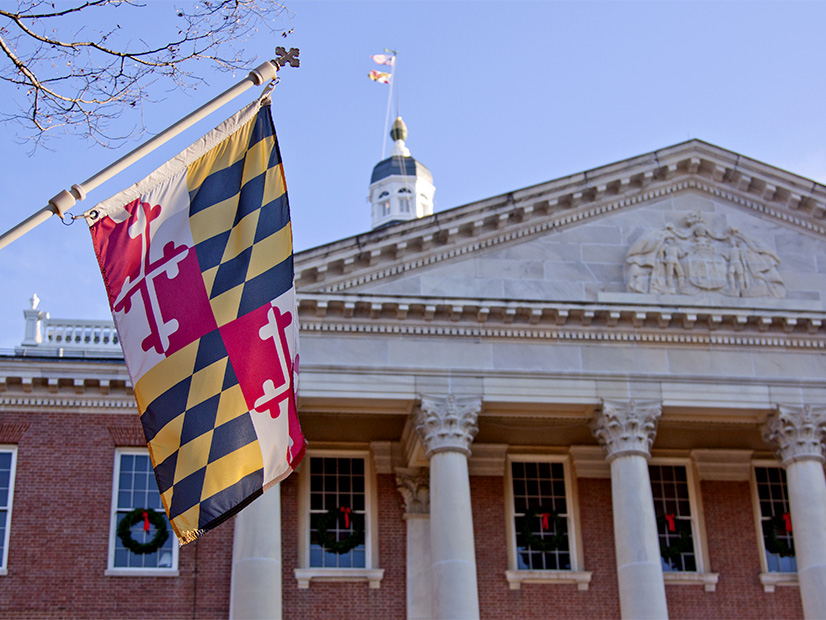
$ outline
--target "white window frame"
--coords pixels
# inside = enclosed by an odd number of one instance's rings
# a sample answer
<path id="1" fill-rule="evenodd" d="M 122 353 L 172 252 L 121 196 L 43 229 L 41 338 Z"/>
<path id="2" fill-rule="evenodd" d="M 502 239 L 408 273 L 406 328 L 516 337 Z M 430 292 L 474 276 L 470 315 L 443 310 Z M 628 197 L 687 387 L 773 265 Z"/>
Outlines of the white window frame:
<path id="1" fill-rule="evenodd" d="M 571 458 L 567 455 L 508 455 L 506 461 L 505 490 L 505 504 L 507 529 L 508 569 L 504 573 L 511 589 L 520 589 L 523 583 L 554 584 L 576 584 L 579 590 L 587 590 L 591 581 L 592 573 L 583 569 L 584 563 L 576 480 L 572 474 Z M 571 570 L 527 570 L 518 568 L 514 503 L 513 470 L 512 466 L 513 462 L 538 463 L 562 463 L 563 470 L 567 509 L 567 518 L 569 549 Z"/>
<path id="2" fill-rule="evenodd" d="M 172 566 L 160 568 L 143 568 L 115 567 L 114 562 L 117 532 L 117 517 L 119 481 L 120 474 L 121 456 L 128 455 L 149 456 L 148 450 L 144 448 L 116 448 L 114 460 L 112 490 L 112 500 L 110 510 L 110 527 L 108 553 L 107 568 L 104 574 L 108 576 L 136 576 L 159 577 L 177 577 L 179 573 L 178 567 L 179 545 L 172 543 Z M 170 528 L 169 534 L 174 540 L 175 534 Z"/>
<path id="3" fill-rule="evenodd" d="M 6 576 L 8 573 L 8 558 L 12 517 L 13 501 L 15 482 L 17 454 L 17 445 L 2 444 L 0 447 L 0 452 L 7 452 L 11 453 L 11 464 L 9 484 L 9 494 L 7 504 L 5 508 L 7 515 L 5 527 L 5 535 L 3 543 L 3 552 L 0 561 L 0 576 Z"/>
<path id="4" fill-rule="evenodd" d="M 767 565 L 765 544 L 763 538 L 760 503 L 755 471 L 757 467 L 783 469 L 782 465 L 776 460 L 770 459 L 756 459 L 751 462 L 750 477 L 750 482 L 756 538 L 757 536 L 761 571 L 759 575 L 759 579 L 764 588 L 764 592 L 770 593 L 775 592 L 776 586 L 799 586 L 798 572 L 770 572 Z"/>
<path id="5" fill-rule="evenodd" d="M 665 585 L 703 585 L 706 592 L 714 592 L 719 579 L 719 573 L 710 572 L 709 556 L 703 507 L 698 475 L 695 469 L 693 460 L 689 458 L 676 458 L 654 457 L 649 460 L 649 465 L 681 466 L 685 468 L 691 514 L 690 520 L 696 567 L 696 571 L 663 571 Z"/>
<path id="6" fill-rule="evenodd" d="M 376 494 L 376 473 L 371 452 L 367 450 L 308 450 L 298 472 L 299 484 L 298 567 L 293 570 L 300 590 L 310 587 L 311 582 L 329 581 L 336 582 L 367 582 L 370 589 L 379 589 L 384 575 L 384 569 L 379 568 L 378 541 L 378 502 Z M 363 458 L 365 465 L 365 568 L 330 568 L 309 566 L 310 550 L 310 461 L 313 457 L 320 458 Z"/>

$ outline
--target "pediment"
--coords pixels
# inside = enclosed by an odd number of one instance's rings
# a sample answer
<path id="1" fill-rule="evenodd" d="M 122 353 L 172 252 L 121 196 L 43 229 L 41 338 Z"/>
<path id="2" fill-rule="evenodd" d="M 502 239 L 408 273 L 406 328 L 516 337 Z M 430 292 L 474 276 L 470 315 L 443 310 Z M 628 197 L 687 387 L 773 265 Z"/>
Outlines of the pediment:
<path id="1" fill-rule="evenodd" d="M 317 248 L 297 255 L 298 289 L 303 296 L 330 294 L 415 298 L 499 300 L 503 302 L 610 303 L 683 306 L 756 307 L 768 310 L 822 311 L 826 292 L 826 253 L 826 188 L 811 181 L 699 141 L 692 141 L 660 151 L 489 199 Z"/>
<path id="2" fill-rule="evenodd" d="M 668 149 L 362 235 L 298 254 L 296 266 L 303 329 L 492 337 L 615 341 L 821 348 L 826 309 L 826 187 L 696 140 Z"/>

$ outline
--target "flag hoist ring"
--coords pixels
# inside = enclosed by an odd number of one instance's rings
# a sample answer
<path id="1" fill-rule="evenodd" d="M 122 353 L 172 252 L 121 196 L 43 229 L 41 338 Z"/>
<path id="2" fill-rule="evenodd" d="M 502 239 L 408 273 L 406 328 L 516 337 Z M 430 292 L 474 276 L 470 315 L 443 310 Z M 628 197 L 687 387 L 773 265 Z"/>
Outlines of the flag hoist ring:
<path id="1" fill-rule="evenodd" d="M 169 537 L 169 533 L 164 515 L 151 509 L 137 508 L 126 514 L 117 527 L 117 533 L 124 546 L 132 552 L 139 555 L 150 554 L 160 549 Z M 144 531 L 149 531 L 149 524 L 153 525 L 156 530 L 155 536 L 147 543 L 140 543 L 132 537 L 131 527 L 140 522 L 144 522 Z"/>

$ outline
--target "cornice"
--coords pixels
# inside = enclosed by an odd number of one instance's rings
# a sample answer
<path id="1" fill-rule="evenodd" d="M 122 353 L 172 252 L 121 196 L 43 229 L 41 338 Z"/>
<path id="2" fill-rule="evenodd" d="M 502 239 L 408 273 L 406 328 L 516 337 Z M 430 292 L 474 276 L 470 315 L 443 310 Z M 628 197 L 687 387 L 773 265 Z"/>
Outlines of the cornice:
<path id="1" fill-rule="evenodd" d="M 826 235 L 826 187 L 814 182 L 699 141 L 690 142 L 576 175 L 488 199 L 400 225 L 374 231 L 295 255 L 298 290 L 325 292 L 337 292 L 413 271 L 432 264 L 585 222 L 619 209 L 693 189 L 724 199 L 769 218 L 817 235 Z"/>
<path id="2" fill-rule="evenodd" d="M 0 399 L 0 412 L 22 412 L 47 410 L 51 412 L 60 411 L 70 411 L 77 414 L 90 413 L 103 413 L 138 414 L 137 406 L 133 397 L 113 398 L 74 398 L 70 396 L 62 397 L 55 397 L 36 394 L 27 394 L 19 395 L 1 394 Z"/>
<path id="3" fill-rule="evenodd" d="M 336 332 L 346 333 L 398 334 L 424 336 L 473 337 L 574 341 L 627 342 L 679 345 L 709 345 L 773 347 L 820 350 L 826 349 L 826 313 L 807 310 L 743 307 L 723 307 L 696 305 L 625 304 L 602 302 L 563 303 L 551 302 L 516 302 L 497 300 L 303 293 L 299 295 L 301 330 L 303 334 Z"/>

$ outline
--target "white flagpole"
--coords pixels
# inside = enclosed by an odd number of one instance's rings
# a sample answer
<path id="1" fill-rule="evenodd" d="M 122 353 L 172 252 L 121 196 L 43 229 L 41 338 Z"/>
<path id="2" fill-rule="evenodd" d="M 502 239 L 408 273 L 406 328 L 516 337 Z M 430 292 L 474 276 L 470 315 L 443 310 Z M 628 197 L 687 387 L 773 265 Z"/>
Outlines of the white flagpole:
<path id="1" fill-rule="evenodd" d="M 280 48 L 275 51 L 285 57 L 265 62 L 249 73 L 245 79 L 210 101 L 82 183 L 73 185 L 71 191 L 63 190 L 49 201 L 48 205 L 0 236 L 0 250 L 48 219 L 53 214 L 62 217 L 79 200 L 83 200 L 86 194 L 187 129 L 223 105 L 241 94 L 253 86 L 259 86 L 275 78 L 279 68 L 288 62 L 293 66 L 298 66 L 298 50 L 292 49 L 287 53 Z"/>
<path id="2" fill-rule="evenodd" d="M 381 160 L 385 160 L 386 146 L 386 140 L 388 133 L 389 121 L 393 89 L 395 88 L 396 76 L 397 53 L 393 50 L 393 63 L 391 67 L 391 73 L 387 103 L 385 125 L 383 135 L 382 151 Z M 391 51 L 386 48 L 385 51 Z"/>

